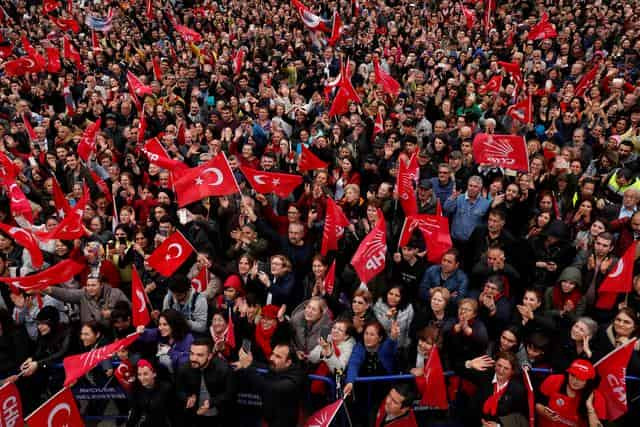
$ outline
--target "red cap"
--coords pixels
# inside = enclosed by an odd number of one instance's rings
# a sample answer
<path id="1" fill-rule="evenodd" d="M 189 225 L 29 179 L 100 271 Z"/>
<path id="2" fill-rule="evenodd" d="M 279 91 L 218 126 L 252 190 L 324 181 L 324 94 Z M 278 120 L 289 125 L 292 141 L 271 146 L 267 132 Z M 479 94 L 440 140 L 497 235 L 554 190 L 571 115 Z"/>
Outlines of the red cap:
<path id="1" fill-rule="evenodd" d="M 230 275 L 225 281 L 223 285 L 223 289 L 229 288 L 233 288 L 234 289 L 240 293 L 244 293 L 243 285 L 241 280 L 239 276 L 234 274 L 235 275 Z"/>
<path id="2" fill-rule="evenodd" d="M 277 314 L 280 308 L 280 307 L 270 304 L 263 307 L 261 313 L 263 317 L 275 319 L 277 318 Z"/>
<path id="3" fill-rule="evenodd" d="M 137 368 L 139 369 L 145 367 L 149 368 L 151 371 L 155 372 L 155 370 L 152 364 L 148 361 L 144 359 L 140 359 L 137 364 Z"/>
<path id="4" fill-rule="evenodd" d="M 593 366 L 589 361 L 582 359 L 575 359 L 567 370 L 567 372 L 571 374 L 580 380 L 585 381 L 595 378 L 595 370 Z"/>

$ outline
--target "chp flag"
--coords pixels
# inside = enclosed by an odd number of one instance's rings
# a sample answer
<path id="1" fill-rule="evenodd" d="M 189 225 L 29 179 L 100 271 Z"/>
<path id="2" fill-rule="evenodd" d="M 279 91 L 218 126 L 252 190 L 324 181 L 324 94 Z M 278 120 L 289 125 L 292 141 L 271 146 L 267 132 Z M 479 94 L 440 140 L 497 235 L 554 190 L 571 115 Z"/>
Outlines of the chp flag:
<path id="1" fill-rule="evenodd" d="M 19 392 L 15 384 L 11 382 L 6 382 L 0 389 L 0 426 L 22 427 L 24 425 L 21 401 Z"/>
<path id="2" fill-rule="evenodd" d="M 528 153 L 525 138 L 517 135 L 507 135 L 479 133 L 475 136 L 473 143 L 473 156 L 478 164 L 489 164 L 512 170 L 528 171 L 529 167 Z"/>
<path id="3" fill-rule="evenodd" d="M 69 426 L 78 427 L 85 426 L 78 409 L 73 395 L 70 389 L 65 387 L 53 396 L 33 412 L 24 420 L 29 427 L 60 427 Z"/>
<path id="4" fill-rule="evenodd" d="M 148 264 L 163 276 L 168 277 L 172 275 L 187 259 L 195 250 L 191 244 L 180 231 L 176 231 L 166 238 L 154 251 L 147 260 Z"/>
<path id="5" fill-rule="evenodd" d="M 409 242 L 413 232 L 416 228 L 421 231 L 427 247 L 427 258 L 430 263 L 439 263 L 444 253 L 450 249 L 453 245 L 449 229 L 449 222 L 447 217 L 440 215 L 419 214 L 407 216 L 402 228 L 399 241 L 399 248 L 406 246 Z"/>
<path id="6" fill-rule="evenodd" d="M 594 364 L 596 371 L 600 378 L 600 382 L 597 390 L 601 393 L 604 398 L 606 405 L 606 420 L 615 420 L 625 414 L 628 410 L 626 382 L 626 372 L 627 366 L 637 343 L 637 338 L 633 338 L 615 349 Z"/>
<path id="7" fill-rule="evenodd" d="M 378 208 L 378 221 L 375 226 L 363 240 L 359 246 L 351 261 L 351 265 L 353 266 L 362 282 L 366 284 L 385 269 L 386 261 L 387 246 L 386 237 L 386 223 L 382 211 Z"/>

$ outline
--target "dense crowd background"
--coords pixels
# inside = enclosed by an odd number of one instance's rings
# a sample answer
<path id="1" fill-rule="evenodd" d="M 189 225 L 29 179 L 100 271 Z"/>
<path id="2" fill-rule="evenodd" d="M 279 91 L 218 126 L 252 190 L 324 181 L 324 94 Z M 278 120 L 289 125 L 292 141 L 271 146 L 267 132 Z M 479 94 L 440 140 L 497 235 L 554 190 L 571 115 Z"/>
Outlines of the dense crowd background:
<path id="1" fill-rule="evenodd" d="M 40 241 L 46 268 L 69 258 L 85 261 L 88 267 L 72 280 L 36 294 L 2 285 L 0 305 L 0 377 L 17 382 L 26 409 L 33 409 L 61 387 L 64 371 L 52 368 L 66 356 L 94 349 L 134 331 L 130 309 L 132 267 L 139 271 L 153 316 L 139 341 L 113 357 L 131 365 L 130 405 L 117 404 L 131 426 L 192 424 L 229 425 L 240 423 L 236 394 L 248 383 L 264 397 L 259 417 L 273 426 L 293 426 L 308 389 L 313 398 L 304 404 L 306 413 L 334 399 L 321 384 L 307 381 L 307 372 L 333 377 L 346 393 L 354 424 L 388 425 L 408 418 L 408 404 L 429 391 L 420 387 L 426 361 L 436 346 L 448 377 L 448 396 L 469 409 L 456 414 L 428 410 L 423 415 L 471 425 L 507 425 L 529 415 L 519 369 L 552 367 L 555 376 L 534 378 L 538 425 L 597 425 L 605 419 L 592 363 L 639 334 L 640 286 L 637 261 L 630 293 L 620 295 L 611 309 L 597 308 L 598 288 L 628 248 L 640 239 L 640 101 L 640 6 L 638 1 L 497 1 L 487 24 L 484 11 L 493 1 L 464 3 L 476 16 L 470 29 L 460 3 L 448 1 L 324 1 L 305 4 L 329 26 L 336 10 L 346 26 L 337 45 L 327 46 L 328 33 L 309 31 L 291 3 L 272 0 L 94 2 L 66 0 L 46 15 L 41 1 L 8 0 L 0 8 L 2 60 L 0 64 L 0 150 L 20 169 L 15 181 L 29 200 L 34 222 L 11 210 L 7 185 L 0 199 L 0 220 L 30 230 L 53 230 L 62 219 L 53 194 L 55 179 L 72 207 L 81 200 L 85 183 L 91 196 L 83 211 L 84 239 Z M 170 157 L 194 168 L 224 151 L 243 194 L 208 198 L 178 209 L 172 172 L 151 164 L 141 147 L 156 136 Z M 416 155 L 419 167 L 415 188 L 419 214 L 435 214 L 439 204 L 449 219 L 453 247 L 437 261 L 428 262 L 429 245 L 416 230 L 406 246 L 397 247 L 405 217 L 395 189 L 399 165 Z M 528 172 L 475 163 L 471 143 L 477 133 L 525 135 L 530 165 Z M 329 166 L 302 174 L 304 182 L 286 197 L 254 192 L 238 166 L 295 174 L 303 145 Z M 8 76 L 5 63 L 24 55 L 23 36 L 44 56 L 46 48 L 62 48 L 64 33 L 79 52 L 80 63 L 64 58 L 60 72 Z M 349 262 L 361 241 L 383 218 L 386 225 L 386 269 L 364 285 Z M 170 277 L 163 277 L 144 261 L 176 229 L 198 250 Z M 35 272 L 30 253 L 3 232 L 0 236 L 0 276 L 26 276 Z M 319 255 L 328 198 L 335 200 L 350 221 L 335 251 Z M 328 117 L 335 90 L 325 90 L 349 61 L 349 79 L 363 102 L 350 104 L 347 114 Z M 371 408 L 355 377 L 412 373 L 418 380 L 415 388 L 390 384 L 374 386 Z M 533 98 L 533 124 L 522 123 L 506 114 L 508 107 L 527 95 Z M 101 119 L 94 152 L 86 162 L 76 152 L 84 130 Z M 398 96 L 389 96 L 375 80 L 373 60 L 402 85 Z M 79 381 L 102 387 L 115 373 L 109 359 Z M 526 37 L 545 12 L 558 36 L 534 41 Z M 616 425 L 637 420 L 637 384 L 627 383 L 629 411 Z M 129 70 L 152 88 L 150 94 L 132 98 L 126 76 Z M 105 18 L 113 12 L 110 32 L 91 31 L 86 16 Z M 523 79 L 521 88 L 497 61 L 519 63 Z M 203 39 L 189 43 L 175 28 L 180 24 L 197 31 Z M 483 86 L 497 73 L 505 76 L 499 91 L 484 93 Z M 594 82 L 578 97 L 575 86 L 596 66 Z M 206 265 L 209 286 L 200 293 L 191 284 Z M 75 18 L 80 30 L 63 32 L 53 20 Z M 627 375 L 640 375 L 638 344 L 627 367 Z M 101 415 L 103 403 L 82 404 L 83 415 Z M 335 286 L 327 292 L 325 276 L 335 260 Z M 135 103 L 142 104 L 146 127 L 139 136 L 140 114 Z M 271 369 L 265 376 L 251 369 L 262 362 Z M 559 394 L 570 404 L 557 406 Z M 235 340 L 228 339 L 231 319 Z"/>

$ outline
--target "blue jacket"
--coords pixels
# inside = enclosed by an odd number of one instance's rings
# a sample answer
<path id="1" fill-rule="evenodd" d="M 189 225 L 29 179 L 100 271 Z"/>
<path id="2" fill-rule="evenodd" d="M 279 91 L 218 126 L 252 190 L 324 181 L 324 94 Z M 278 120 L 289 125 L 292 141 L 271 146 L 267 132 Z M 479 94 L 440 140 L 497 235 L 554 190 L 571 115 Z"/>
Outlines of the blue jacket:
<path id="1" fill-rule="evenodd" d="M 175 372 L 179 366 L 183 365 L 189 362 L 190 348 L 194 340 L 192 335 L 189 332 L 182 341 L 175 341 L 171 346 L 168 355 L 169 355 Z M 169 345 L 168 341 L 160 335 L 158 328 L 149 328 L 151 329 L 146 329 L 139 339 L 144 342 L 151 343 L 161 343 Z"/>
<path id="2" fill-rule="evenodd" d="M 348 363 L 345 384 L 352 383 L 359 375 L 361 367 L 365 360 L 367 350 L 362 342 L 358 342 L 354 348 Z M 396 341 L 387 338 L 380 346 L 377 353 L 380 362 L 389 375 L 394 374 L 395 372 L 395 356 L 397 345 Z"/>
<path id="3" fill-rule="evenodd" d="M 441 284 L 441 265 L 433 265 L 426 270 L 422 279 L 419 285 L 419 298 L 424 301 L 429 301 L 429 292 L 431 288 L 443 285 L 448 290 L 453 293 L 453 292 L 457 291 L 458 293 L 457 297 L 452 299 L 455 302 L 466 297 L 468 288 L 468 276 L 459 268 Z"/>
<path id="4" fill-rule="evenodd" d="M 449 185 L 443 186 L 441 185 L 437 177 L 434 177 L 430 179 L 432 186 L 434 195 L 440 200 L 441 204 L 444 204 L 449 197 L 450 197 L 453 192 L 455 180 L 451 179 L 448 184 Z"/>
<path id="5" fill-rule="evenodd" d="M 445 213 L 451 217 L 451 235 L 454 240 L 460 240 L 464 241 L 468 240 L 475 228 L 481 224 L 490 207 L 490 202 L 485 198 L 481 196 L 477 197 L 475 202 L 471 204 L 466 194 L 459 195 L 456 199 L 447 199 L 443 207 Z"/>

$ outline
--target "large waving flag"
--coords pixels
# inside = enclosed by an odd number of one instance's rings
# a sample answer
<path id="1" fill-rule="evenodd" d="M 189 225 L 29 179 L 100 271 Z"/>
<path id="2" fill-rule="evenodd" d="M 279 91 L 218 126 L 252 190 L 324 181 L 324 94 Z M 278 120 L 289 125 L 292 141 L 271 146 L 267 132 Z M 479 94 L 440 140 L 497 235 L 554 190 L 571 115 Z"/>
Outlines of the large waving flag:
<path id="1" fill-rule="evenodd" d="M 85 23 L 88 27 L 94 31 L 104 32 L 108 32 L 111 30 L 113 23 L 113 9 L 109 9 L 107 17 L 103 18 L 98 17 L 88 14 L 85 19 Z"/>
<path id="2" fill-rule="evenodd" d="M 374 62 L 374 71 L 377 84 L 380 84 L 383 88 L 384 92 L 394 97 L 398 95 L 401 90 L 401 85 L 380 67 L 379 60 L 375 59 Z"/>
<path id="3" fill-rule="evenodd" d="M 598 289 L 598 298 L 596 302 L 596 308 L 608 310 L 613 308 L 617 299 L 618 295 L 631 292 L 632 288 L 634 264 L 636 251 L 637 241 L 629 246 L 623 255 L 612 270 L 608 274 Z"/>
<path id="4" fill-rule="evenodd" d="M 78 274 L 85 268 L 85 264 L 71 259 L 67 259 L 54 265 L 54 266 L 32 275 L 14 278 L 8 277 L 0 277 L 0 282 L 6 283 L 13 286 L 26 290 L 42 290 L 48 287 L 71 280 L 74 276 Z"/>
<path id="5" fill-rule="evenodd" d="M 210 196 L 221 196 L 233 194 L 240 191 L 232 171 L 223 153 L 221 153 L 203 165 L 183 171 L 179 179 L 174 183 L 178 204 L 181 207 Z"/>
<path id="6" fill-rule="evenodd" d="M 30 254 L 33 267 L 40 268 L 43 263 L 43 255 L 38 245 L 37 241 L 31 232 L 22 228 L 9 225 L 8 224 L 0 223 L 0 230 L 9 236 L 19 245 L 24 247 Z"/>
<path id="7" fill-rule="evenodd" d="M 338 241 L 344 236 L 344 227 L 348 226 L 349 222 L 342 210 L 331 197 L 327 197 L 326 206 L 326 212 L 321 245 L 321 253 L 324 257 L 330 250 L 338 250 Z"/>
<path id="8" fill-rule="evenodd" d="M 384 270 L 386 263 L 387 244 L 386 239 L 386 224 L 382 211 L 378 210 L 378 221 L 375 226 L 363 240 L 359 246 L 351 261 L 351 265 L 353 266 L 362 282 L 367 283 Z"/>
<path id="9" fill-rule="evenodd" d="M 598 389 L 603 396 L 605 400 L 607 412 L 606 417 L 607 420 L 615 420 L 625 414 L 628 410 L 626 383 L 626 370 L 635 347 L 638 338 L 633 338 L 623 345 L 618 347 L 598 361 L 594 366 L 600 378 Z"/>
<path id="10" fill-rule="evenodd" d="M 273 193 L 281 197 L 286 197 L 293 192 L 294 189 L 302 183 L 302 176 L 300 175 L 288 174 L 262 171 L 246 167 L 240 166 L 240 169 L 247 179 L 253 189 L 258 193 L 264 194 Z"/>
<path id="11" fill-rule="evenodd" d="M 298 0 L 292 0 L 293 7 L 297 10 L 304 25 L 308 28 L 313 31 L 320 31 L 329 33 L 331 31 L 327 25 L 326 21 L 320 17 L 316 15 L 306 6 Z"/>

